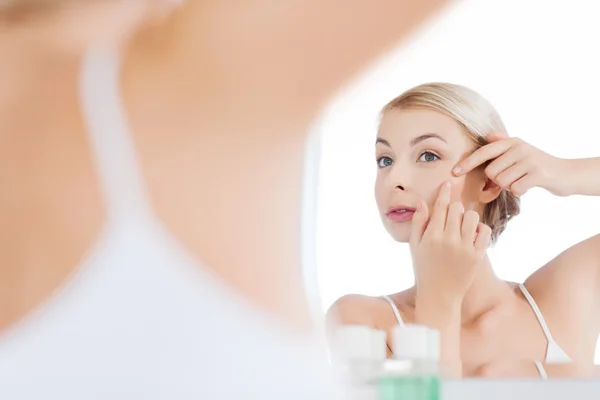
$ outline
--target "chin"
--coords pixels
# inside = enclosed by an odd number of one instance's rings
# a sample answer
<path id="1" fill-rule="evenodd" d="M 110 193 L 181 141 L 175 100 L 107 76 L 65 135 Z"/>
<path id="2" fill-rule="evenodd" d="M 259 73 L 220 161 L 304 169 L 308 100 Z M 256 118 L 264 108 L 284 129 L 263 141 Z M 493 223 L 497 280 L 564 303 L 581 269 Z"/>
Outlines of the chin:
<path id="1" fill-rule="evenodd" d="M 408 243 L 410 240 L 411 226 L 410 222 L 407 222 L 400 224 L 388 221 L 386 221 L 385 226 L 387 231 L 390 235 L 394 241 L 401 243 Z"/>

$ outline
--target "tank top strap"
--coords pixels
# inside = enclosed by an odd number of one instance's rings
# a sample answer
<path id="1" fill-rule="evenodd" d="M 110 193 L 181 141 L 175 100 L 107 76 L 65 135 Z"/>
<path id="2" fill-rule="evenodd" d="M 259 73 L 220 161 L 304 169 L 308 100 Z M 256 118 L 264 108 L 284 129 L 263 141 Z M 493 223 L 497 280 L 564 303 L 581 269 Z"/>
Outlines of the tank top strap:
<path id="1" fill-rule="evenodd" d="M 405 325 L 400 312 L 397 306 L 390 296 L 386 295 L 381 297 L 387 301 L 392 309 L 393 312 L 400 327 Z"/>
<path id="2" fill-rule="evenodd" d="M 151 212 L 140 163 L 138 159 L 128 123 L 124 112 L 119 88 L 120 54 L 115 48 L 90 48 L 83 59 L 80 77 L 80 96 L 82 110 L 97 171 L 108 210 L 108 214 L 111 219 L 129 218 L 146 214 Z"/>
<path id="3" fill-rule="evenodd" d="M 537 319 L 548 342 L 553 342 L 554 340 L 552 336 L 548 326 L 542 313 L 537 304 L 527 289 L 523 284 L 520 284 L 519 287 L 524 296 L 527 300 Z"/>
<path id="4" fill-rule="evenodd" d="M 571 359 L 555 340 L 553 337 L 545 319 L 539 307 L 524 284 L 519 284 L 519 287 L 524 296 L 527 300 L 535 315 L 547 340 L 547 348 L 545 358 L 545 362 L 550 364 L 555 363 L 565 363 L 571 362 Z"/>

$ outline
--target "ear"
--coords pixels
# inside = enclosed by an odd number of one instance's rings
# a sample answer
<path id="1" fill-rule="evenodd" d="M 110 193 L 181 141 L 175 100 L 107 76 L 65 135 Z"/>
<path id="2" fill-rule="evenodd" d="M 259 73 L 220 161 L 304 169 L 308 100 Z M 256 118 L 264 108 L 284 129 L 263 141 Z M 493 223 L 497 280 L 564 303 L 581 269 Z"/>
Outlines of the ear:
<path id="1" fill-rule="evenodd" d="M 494 183 L 491 179 L 485 177 L 485 180 L 482 186 L 481 190 L 479 194 L 479 201 L 484 204 L 488 204 L 495 200 L 499 196 L 502 191 L 502 188 Z"/>

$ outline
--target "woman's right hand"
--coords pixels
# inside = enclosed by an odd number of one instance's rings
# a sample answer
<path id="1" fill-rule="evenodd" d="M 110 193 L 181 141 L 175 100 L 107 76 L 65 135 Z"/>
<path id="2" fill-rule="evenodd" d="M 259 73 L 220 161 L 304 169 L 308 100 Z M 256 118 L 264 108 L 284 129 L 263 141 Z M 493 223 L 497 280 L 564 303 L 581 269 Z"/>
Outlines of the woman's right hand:
<path id="1" fill-rule="evenodd" d="M 471 210 L 465 211 L 463 206 L 459 201 L 450 205 L 451 191 L 451 183 L 447 182 L 442 185 L 431 214 L 431 218 L 426 204 L 422 201 L 413 217 L 410 244 L 418 295 L 436 296 L 440 300 L 445 302 L 449 301 L 461 303 L 464 295 L 474 279 L 477 265 L 482 259 L 490 242 L 491 230 L 487 225 L 479 222 L 479 216 L 477 212 Z"/>

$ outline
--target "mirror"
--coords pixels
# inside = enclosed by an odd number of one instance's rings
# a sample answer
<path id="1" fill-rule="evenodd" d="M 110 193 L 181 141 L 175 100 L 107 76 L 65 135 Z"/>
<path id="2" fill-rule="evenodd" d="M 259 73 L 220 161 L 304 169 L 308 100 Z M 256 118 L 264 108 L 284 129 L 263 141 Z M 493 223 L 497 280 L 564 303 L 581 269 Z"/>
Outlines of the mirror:
<path id="1" fill-rule="evenodd" d="M 567 22 L 562 4 L 543 2 L 481 2 L 469 0 L 456 4 L 426 26 L 407 43 L 390 53 L 336 98 L 324 114 L 317 129 L 321 135 L 316 216 L 316 271 L 322 310 L 326 311 L 339 297 L 349 294 L 380 296 L 401 292 L 414 284 L 411 255 L 408 244 L 394 242 L 382 224 L 374 197 L 374 186 L 376 177 L 375 144 L 379 113 L 384 105 L 407 89 L 428 82 L 451 82 L 471 88 L 490 101 L 502 117 L 510 136 L 519 138 L 553 156 L 570 159 L 600 157 L 600 133 L 596 116 L 600 86 L 600 61 L 590 49 L 596 48 L 600 30 L 589 3 L 584 1 L 577 2 L 582 12 Z M 521 198 L 521 214 L 511 220 L 495 245 L 487 251 L 494 271 L 501 280 L 520 283 L 567 248 L 600 233 L 600 198 L 591 196 L 558 197 L 536 187 Z M 548 315 L 550 329 L 565 322 Z M 595 347 L 595 363 L 600 364 L 600 346 Z M 556 20 L 569 28 L 556 30 Z M 533 335 L 544 341 L 541 329 Z"/>

